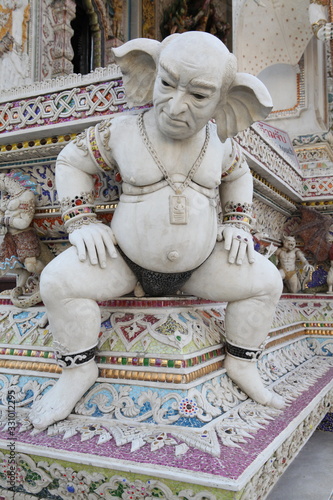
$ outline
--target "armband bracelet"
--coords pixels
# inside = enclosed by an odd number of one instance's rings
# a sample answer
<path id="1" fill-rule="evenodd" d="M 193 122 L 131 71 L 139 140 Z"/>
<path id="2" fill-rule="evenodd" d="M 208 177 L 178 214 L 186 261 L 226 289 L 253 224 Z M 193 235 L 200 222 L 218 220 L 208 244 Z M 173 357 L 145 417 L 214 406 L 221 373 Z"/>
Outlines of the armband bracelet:
<path id="1" fill-rule="evenodd" d="M 232 151 L 230 155 L 230 158 L 232 158 L 232 163 L 231 163 L 226 171 L 222 173 L 222 179 L 226 177 L 232 173 L 238 166 L 240 166 L 242 160 L 242 156 L 239 145 L 234 141 L 232 141 Z"/>

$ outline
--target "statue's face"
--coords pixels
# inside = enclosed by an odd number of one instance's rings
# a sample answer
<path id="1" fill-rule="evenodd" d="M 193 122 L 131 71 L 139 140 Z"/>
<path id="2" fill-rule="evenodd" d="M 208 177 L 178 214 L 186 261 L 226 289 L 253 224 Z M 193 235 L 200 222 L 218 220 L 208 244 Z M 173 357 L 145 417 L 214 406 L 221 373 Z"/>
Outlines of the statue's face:
<path id="1" fill-rule="evenodd" d="M 175 51 L 166 49 L 162 52 L 159 63 L 158 72 L 155 84 L 153 99 L 158 127 L 163 134 L 173 139 L 187 139 L 202 129 L 213 116 L 220 99 L 220 94 L 222 79 L 222 66 L 216 67 L 216 58 L 195 50 L 192 45 L 190 56 L 185 47 Z M 212 62 L 215 61 L 215 68 Z"/>
<path id="2" fill-rule="evenodd" d="M 291 251 L 291 250 L 295 249 L 296 245 L 296 243 L 295 239 L 291 237 L 292 238 L 285 238 L 283 242 L 285 248 Z"/>

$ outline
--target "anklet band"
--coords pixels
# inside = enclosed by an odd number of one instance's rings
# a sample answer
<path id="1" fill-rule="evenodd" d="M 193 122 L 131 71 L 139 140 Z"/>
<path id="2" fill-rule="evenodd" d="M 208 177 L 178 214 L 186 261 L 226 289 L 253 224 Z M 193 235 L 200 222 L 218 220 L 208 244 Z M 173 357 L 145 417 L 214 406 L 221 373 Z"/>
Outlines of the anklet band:
<path id="1" fill-rule="evenodd" d="M 227 353 L 234 357 L 244 359 L 251 361 L 255 361 L 258 360 L 261 355 L 263 351 L 263 349 L 253 350 L 233 345 L 226 341 L 226 345 L 225 343 Z"/>
<path id="2" fill-rule="evenodd" d="M 85 351 L 74 353 L 63 354 L 56 350 L 55 353 L 55 357 L 58 364 L 61 368 L 74 368 L 77 366 L 87 363 L 93 359 L 94 359 L 97 345 L 97 343 L 94 347 L 90 348 Z"/>

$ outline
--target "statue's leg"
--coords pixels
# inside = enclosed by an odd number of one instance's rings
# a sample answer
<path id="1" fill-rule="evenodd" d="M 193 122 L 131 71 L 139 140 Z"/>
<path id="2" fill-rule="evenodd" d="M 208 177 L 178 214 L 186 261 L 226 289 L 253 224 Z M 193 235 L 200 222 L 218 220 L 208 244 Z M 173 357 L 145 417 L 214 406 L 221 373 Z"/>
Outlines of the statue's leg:
<path id="1" fill-rule="evenodd" d="M 257 358 L 260 353 L 261 346 L 268 334 L 277 304 L 282 291 L 282 280 L 279 272 L 273 264 L 264 257 L 256 253 L 255 263 L 251 264 L 245 262 L 240 266 L 226 262 L 228 255 L 223 248 L 223 244 L 219 243 L 210 257 L 192 276 L 183 289 L 187 293 L 216 301 L 227 301 L 225 324 L 227 344 L 227 353 L 225 361 L 225 368 L 231 379 L 250 397 L 259 403 L 281 409 L 285 404 L 281 397 L 265 388 L 257 369 Z"/>
<path id="2" fill-rule="evenodd" d="M 35 403 L 30 414 L 30 419 L 36 428 L 42 429 L 59 420 L 66 418 L 81 397 L 95 381 L 98 375 L 98 369 L 94 359 L 94 352 L 101 326 L 101 315 L 97 301 L 110 299 L 124 295 L 133 291 L 137 280 L 120 255 L 115 259 L 109 258 L 107 269 L 101 269 L 98 265 L 94 266 L 87 262 L 79 262 L 76 252 L 76 248 L 72 247 L 50 262 L 41 275 L 41 295 L 47 310 L 49 322 L 58 356 L 59 363 L 62 368 L 62 374 L 53 388 L 47 392 L 43 398 Z"/>
<path id="3" fill-rule="evenodd" d="M 300 282 L 296 273 L 294 275 L 290 277 L 287 281 L 288 287 L 291 293 L 297 293 L 300 291 L 301 287 L 301 286 Z"/>

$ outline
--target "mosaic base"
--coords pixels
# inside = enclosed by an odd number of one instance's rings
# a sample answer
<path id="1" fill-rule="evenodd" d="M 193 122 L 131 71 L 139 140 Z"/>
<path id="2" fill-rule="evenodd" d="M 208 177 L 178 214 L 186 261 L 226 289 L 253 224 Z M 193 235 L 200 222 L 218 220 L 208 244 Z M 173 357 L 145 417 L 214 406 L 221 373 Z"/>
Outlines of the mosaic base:
<path id="1" fill-rule="evenodd" d="M 267 350 L 259 363 L 260 374 L 267 386 L 285 397 L 290 403 L 284 411 L 269 409 L 248 399 L 228 378 L 223 367 L 224 351 L 220 340 L 224 325 L 224 305 L 183 299 L 136 304 L 131 300 L 101 304 L 103 321 L 100 338 L 98 359 L 101 375 L 96 384 L 84 395 L 68 418 L 42 431 L 33 430 L 26 415 L 32 403 L 51 387 L 59 375 L 51 348 L 52 336 L 48 329 L 45 311 L 42 305 L 22 312 L 5 303 L 0 308 L 0 338 L 2 353 L 0 365 L 0 494 L 6 499 L 83 499 L 118 498 L 122 499 L 213 500 L 225 499 L 262 500 L 328 412 L 333 401 L 333 365 L 332 302 L 323 298 L 288 297 L 279 304 Z"/>
<path id="2" fill-rule="evenodd" d="M 2 464 L 0 475 L 0 487 L 6 491 L 5 498 L 27 498 L 20 493 L 31 494 L 32 498 L 69 499 L 81 499 L 120 498 L 124 500 L 146 498 L 211 500 L 238 499 L 256 500 L 263 499 L 323 418 L 333 401 L 333 365 L 330 369 L 296 399 L 283 411 L 276 412 L 274 417 L 264 418 L 265 410 L 262 406 L 247 401 L 243 403 L 244 418 L 248 415 L 257 416 L 257 429 L 253 435 L 240 431 L 238 443 L 231 447 L 223 444 L 218 437 L 219 456 L 215 456 L 184 444 L 179 435 L 176 440 L 167 428 L 156 438 L 133 450 L 133 442 L 121 445 L 111 434 L 108 440 L 101 433 L 92 435 L 97 430 L 106 429 L 107 425 L 101 419 L 90 419 L 80 423 L 86 433 L 56 433 L 55 429 L 39 432 L 29 430 L 19 425 L 14 434 L 4 429 L 0 443 Z M 11 457 L 15 455 L 16 462 L 14 491 L 20 496 L 9 497 L 7 473 Z M 229 415 L 228 420 L 232 428 L 233 415 Z M 73 423 L 76 417 L 72 417 L 68 422 Z"/>

